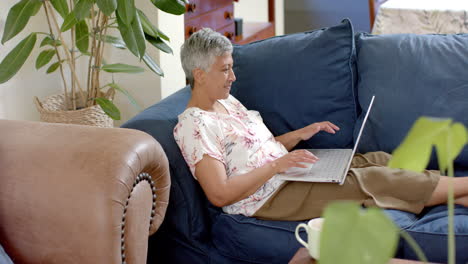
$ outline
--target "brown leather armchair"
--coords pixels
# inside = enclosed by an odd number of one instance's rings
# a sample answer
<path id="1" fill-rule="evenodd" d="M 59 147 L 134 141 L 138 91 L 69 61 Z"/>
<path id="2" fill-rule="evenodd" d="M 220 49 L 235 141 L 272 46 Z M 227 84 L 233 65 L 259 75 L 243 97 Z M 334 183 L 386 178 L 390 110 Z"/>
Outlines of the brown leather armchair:
<path id="1" fill-rule="evenodd" d="M 157 230 L 164 218 L 169 197 L 170 181 L 167 157 L 158 142 L 152 137 L 140 131 L 118 128 L 107 128 L 22 121 L 0 120 L 0 243 L 15 263 L 146 263 L 149 236 Z"/>

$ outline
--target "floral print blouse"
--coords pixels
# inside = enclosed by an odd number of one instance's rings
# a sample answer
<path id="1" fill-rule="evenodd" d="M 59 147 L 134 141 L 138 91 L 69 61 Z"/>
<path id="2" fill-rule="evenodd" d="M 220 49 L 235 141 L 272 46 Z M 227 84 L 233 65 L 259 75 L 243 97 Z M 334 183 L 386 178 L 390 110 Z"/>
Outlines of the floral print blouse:
<path id="1" fill-rule="evenodd" d="M 206 154 L 222 162 L 225 166 L 227 177 L 235 177 L 249 172 L 254 169 L 262 166 L 288 153 L 286 149 L 281 143 L 277 142 L 272 134 L 264 124 L 260 115 L 257 111 L 247 110 L 234 96 L 230 95 L 226 100 L 217 100 L 225 107 L 229 114 L 210 112 L 194 107 L 187 108 L 178 118 L 179 122 L 174 129 L 174 137 L 195 179 L 195 166 Z M 246 198 L 231 205 L 222 207 L 224 212 L 230 214 L 239 214 L 251 216 L 268 200 L 284 181 L 274 176 L 263 185 L 253 194 Z"/>

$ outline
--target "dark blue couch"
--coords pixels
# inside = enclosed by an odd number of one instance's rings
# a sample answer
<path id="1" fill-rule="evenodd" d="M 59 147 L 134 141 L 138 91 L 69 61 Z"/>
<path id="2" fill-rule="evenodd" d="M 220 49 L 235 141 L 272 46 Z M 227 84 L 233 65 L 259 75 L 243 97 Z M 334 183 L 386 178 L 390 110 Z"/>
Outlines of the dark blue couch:
<path id="1" fill-rule="evenodd" d="M 308 141 L 302 142 L 297 148 L 342 148 L 352 146 L 356 130 L 373 93 L 377 97 L 360 145 L 360 152 L 379 150 L 391 152 L 401 141 L 417 117 L 424 115 L 450 117 L 468 126 L 468 35 L 433 35 L 419 36 L 411 35 L 373 36 L 354 32 L 350 20 L 345 20 L 340 24 L 333 27 L 307 32 L 277 37 L 241 46 L 236 46 L 233 55 L 237 80 L 232 87 L 232 94 L 245 104 L 247 108 L 259 111 L 270 130 L 277 135 L 302 127 L 313 122 L 328 120 L 340 126 L 341 130 L 335 135 L 320 133 Z M 198 184 L 191 175 L 172 136 L 172 130 L 177 122 L 177 117 L 184 109 L 190 95 L 190 88 L 186 87 L 142 112 L 122 126 L 148 132 L 161 143 L 169 159 L 172 179 L 170 202 L 164 223 L 156 234 L 150 237 L 148 263 L 287 263 L 300 246 L 294 237 L 294 229 L 299 222 L 264 221 L 239 215 L 227 215 L 209 203 Z M 426 209 L 418 215 L 395 210 L 386 210 L 389 216 L 415 239 L 423 249 L 430 261 L 445 262 L 447 258 L 446 249 L 447 218 L 445 205 Z M 468 208 L 456 207 L 455 228 L 457 235 L 457 263 L 468 262 Z M 466 147 L 455 163 L 458 175 L 468 175 L 468 150 Z M 405 242 L 400 241 L 397 257 L 415 259 L 415 255 Z M 436 163 L 435 158 L 431 161 L 430 167 L 435 169 Z"/>

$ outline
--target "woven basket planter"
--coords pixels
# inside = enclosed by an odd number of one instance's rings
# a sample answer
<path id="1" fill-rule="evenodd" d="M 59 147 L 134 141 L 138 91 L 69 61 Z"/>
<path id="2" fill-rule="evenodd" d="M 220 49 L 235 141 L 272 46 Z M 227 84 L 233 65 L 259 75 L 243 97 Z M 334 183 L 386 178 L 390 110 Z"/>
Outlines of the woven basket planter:
<path id="1" fill-rule="evenodd" d="M 71 124 L 88 125 L 100 127 L 113 127 L 113 120 L 109 116 L 105 114 L 101 107 L 98 105 L 87 107 L 77 110 L 65 110 L 64 97 L 63 93 L 46 97 L 42 102 L 36 97 L 34 99 L 37 109 L 40 114 L 40 120 L 44 122 L 55 123 L 64 123 Z"/>

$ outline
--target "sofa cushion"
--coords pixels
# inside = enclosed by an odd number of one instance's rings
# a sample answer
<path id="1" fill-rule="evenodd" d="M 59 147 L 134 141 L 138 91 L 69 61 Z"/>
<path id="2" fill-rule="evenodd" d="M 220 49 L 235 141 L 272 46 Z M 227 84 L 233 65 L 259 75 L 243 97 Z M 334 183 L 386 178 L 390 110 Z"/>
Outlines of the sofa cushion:
<path id="1" fill-rule="evenodd" d="M 235 46 L 233 54 L 234 64 L 234 71 L 238 80 L 233 84 L 231 93 L 249 109 L 253 109 L 260 112 L 265 123 L 275 136 L 300 128 L 315 122 L 329 120 L 342 128 L 336 135 L 321 132 L 306 142 L 302 142 L 298 147 L 303 148 L 339 148 L 352 146 L 352 135 L 355 122 L 357 118 L 354 90 L 354 67 L 355 54 L 353 29 L 350 21 L 346 19 L 339 25 L 314 31 L 274 37 L 240 46 Z"/>
<path id="2" fill-rule="evenodd" d="M 359 101 L 362 109 L 366 109 L 372 95 L 376 96 L 373 108 L 363 134 L 359 148 L 361 152 L 381 150 L 391 153 L 401 142 L 417 118 L 421 116 L 449 117 L 468 126 L 468 73 L 468 35 L 412 35 L 408 34 L 392 35 L 378 35 L 360 34 L 356 39 L 357 43 L 358 89 Z M 455 162 L 455 165 L 468 167 L 468 149 L 466 146 Z M 434 168 L 437 164 L 433 154 L 430 168 Z M 360 118 L 362 121 L 363 113 Z"/>
<path id="3" fill-rule="evenodd" d="M 447 243 L 448 225 L 447 206 L 438 206 L 430 208 L 426 208 L 421 214 L 417 215 L 410 213 L 397 210 L 385 210 L 386 214 L 413 238 L 418 244 L 431 262 L 444 263 L 447 261 Z M 454 214 L 454 229 L 456 236 L 456 263 L 465 263 L 468 259 L 468 252 L 465 247 L 468 243 L 468 209 L 461 206 L 456 206 Z M 417 255 L 407 242 L 401 238 L 398 251 L 396 256 L 400 258 L 411 259 L 417 259 Z"/>
<path id="4" fill-rule="evenodd" d="M 287 221 L 266 221 L 239 215 L 231 215 L 222 213 L 215 219 L 212 229 L 213 244 L 220 253 L 229 258 L 248 263 L 288 263 L 301 245 L 297 241 L 294 234 L 296 226 L 301 222 Z M 307 241 L 305 232 L 302 228 L 301 234 L 302 238 Z"/>
<path id="5" fill-rule="evenodd" d="M 0 263 L 5 264 L 13 264 L 13 263 L 10 258 L 6 253 L 1 245 L 0 246 Z"/>

